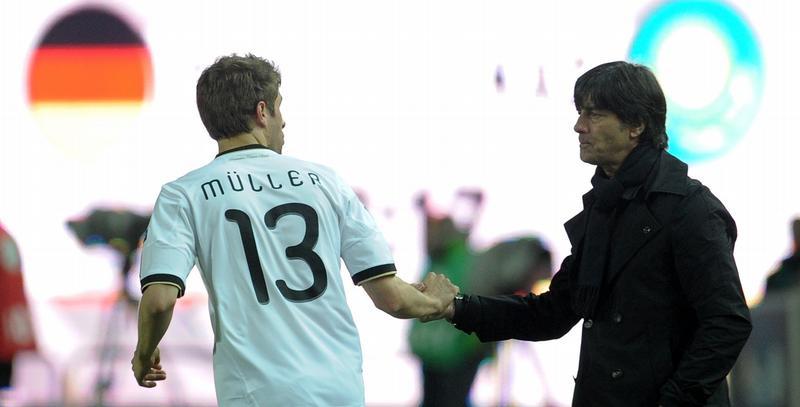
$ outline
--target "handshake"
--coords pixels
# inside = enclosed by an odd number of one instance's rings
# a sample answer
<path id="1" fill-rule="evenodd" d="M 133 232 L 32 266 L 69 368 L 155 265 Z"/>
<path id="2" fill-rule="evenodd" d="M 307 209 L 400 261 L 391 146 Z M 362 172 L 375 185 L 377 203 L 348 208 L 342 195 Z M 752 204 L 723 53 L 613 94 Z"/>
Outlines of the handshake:
<path id="1" fill-rule="evenodd" d="M 421 311 L 420 315 L 416 316 L 421 322 L 428 322 L 444 318 L 450 321 L 454 315 L 454 298 L 459 292 L 459 287 L 453 284 L 445 275 L 432 272 L 426 275 L 422 282 L 411 284 L 426 297 L 429 307 L 421 307 Z"/>

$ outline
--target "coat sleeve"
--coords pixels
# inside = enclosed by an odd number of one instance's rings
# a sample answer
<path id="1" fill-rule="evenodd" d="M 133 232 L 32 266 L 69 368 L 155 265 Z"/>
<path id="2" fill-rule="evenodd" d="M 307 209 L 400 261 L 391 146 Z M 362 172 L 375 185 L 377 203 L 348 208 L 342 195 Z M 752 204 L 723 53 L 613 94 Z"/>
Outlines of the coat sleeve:
<path id="1" fill-rule="evenodd" d="M 529 294 L 525 296 L 513 295 L 485 296 L 465 296 L 465 303 L 454 316 L 453 322 L 456 327 L 467 333 L 475 332 L 479 339 L 484 342 L 512 339 L 539 341 L 559 338 L 568 332 L 579 320 L 572 310 L 570 301 L 568 272 L 572 257 L 568 256 L 562 263 L 560 270 L 555 274 L 551 282 L 549 291 L 539 295 Z"/>
<path id="2" fill-rule="evenodd" d="M 725 208 L 707 188 L 701 186 L 686 198 L 676 209 L 671 227 L 675 266 L 682 294 L 688 301 L 697 320 L 697 328 L 694 333 L 693 339 L 685 353 L 681 355 L 675 371 L 671 378 L 662 386 L 660 404 L 666 406 L 681 405 L 701 406 L 714 392 L 732 368 L 751 331 L 750 313 L 745 301 L 733 255 L 733 250 L 736 237 L 736 226 L 732 218 Z"/>

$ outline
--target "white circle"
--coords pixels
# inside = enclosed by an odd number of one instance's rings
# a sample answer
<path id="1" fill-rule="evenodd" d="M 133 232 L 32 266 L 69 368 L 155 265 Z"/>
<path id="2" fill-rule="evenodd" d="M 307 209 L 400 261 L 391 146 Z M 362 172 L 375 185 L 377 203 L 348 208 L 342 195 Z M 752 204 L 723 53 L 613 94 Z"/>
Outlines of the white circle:
<path id="1" fill-rule="evenodd" d="M 730 75 L 731 63 L 726 45 L 715 29 L 701 21 L 688 21 L 682 23 L 668 34 L 659 48 L 655 69 L 659 75 L 659 79 L 668 98 L 679 106 L 689 109 L 702 108 L 712 103 L 723 91 Z"/>

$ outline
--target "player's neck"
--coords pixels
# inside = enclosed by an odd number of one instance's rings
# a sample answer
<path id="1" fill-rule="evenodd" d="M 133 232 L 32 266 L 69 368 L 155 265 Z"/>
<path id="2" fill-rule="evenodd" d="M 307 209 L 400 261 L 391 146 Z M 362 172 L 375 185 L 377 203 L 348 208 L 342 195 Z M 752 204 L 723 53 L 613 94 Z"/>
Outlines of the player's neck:
<path id="1" fill-rule="evenodd" d="M 223 153 L 223 152 L 248 145 L 259 144 L 264 146 L 270 148 L 266 141 L 251 132 L 243 133 L 233 137 L 217 140 L 218 146 L 218 153 Z"/>

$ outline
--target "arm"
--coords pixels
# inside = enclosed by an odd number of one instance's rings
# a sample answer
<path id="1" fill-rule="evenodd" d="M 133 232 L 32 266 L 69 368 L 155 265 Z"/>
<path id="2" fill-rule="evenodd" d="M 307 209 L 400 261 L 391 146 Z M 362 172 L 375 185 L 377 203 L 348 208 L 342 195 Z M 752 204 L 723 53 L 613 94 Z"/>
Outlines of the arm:
<path id="1" fill-rule="evenodd" d="M 147 387 L 155 387 L 155 381 L 163 380 L 167 377 L 160 365 L 160 357 L 157 346 L 164 335 L 170 323 L 175 303 L 179 292 L 177 287 L 169 284 L 152 284 L 146 289 L 140 302 L 138 328 L 138 341 L 132 362 L 134 374 L 140 386 Z"/>
<path id="2" fill-rule="evenodd" d="M 676 212 L 676 217 L 672 224 L 672 238 L 676 269 L 683 296 L 687 299 L 697 319 L 697 327 L 692 335 L 693 339 L 686 352 L 682 355 L 675 371 L 672 376 L 661 389 L 660 405 L 703 405 L 729 373 L 748 337 L 751 329 L 749 311 L 745 301 L 733 255 L 733 249 L 736 236 L 735 223 L 723 206 L 707 189 L 701 188 L 699 192 L 692 195 Z"/>
<path id="3" fill-rule="evenodd" d="M 529 294 L 525 296 L 511 295 L 485 296 L 465 296 L 450 318 L 457 328 L 467 333 L 475 332 L 479 339 L 484 342 L 515 339 L 539 341 L 559 338 L 568 332 L 580 319 L 572 310 L 569 291 L 569 270 L 572 257 L 565 258 L 560 270 L 553 276 L 549 291 L 539 295 Z"/>
<path id="4" fill-rule="evenodd" d="M 458 292 L 459 288 L 451 283 L 445 276 L 435 273 L 429 273 L 423 282 L 425 293 L 421 292 L 415 287 L 407 283 L 395 275 L 385 276 L 366 281 L 362 285 L 377 308 L 396 318 L 419 318 L 425 321 L 443 318 L 449 307 L 452 308 L 452 300 Z"/>

